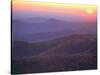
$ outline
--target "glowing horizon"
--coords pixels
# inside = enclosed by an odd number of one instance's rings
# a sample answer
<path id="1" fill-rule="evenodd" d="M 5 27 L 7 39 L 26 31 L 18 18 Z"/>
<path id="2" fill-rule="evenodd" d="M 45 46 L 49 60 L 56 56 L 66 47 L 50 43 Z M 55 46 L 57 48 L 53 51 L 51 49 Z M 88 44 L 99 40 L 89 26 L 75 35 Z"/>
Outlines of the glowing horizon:
<path id="1" fill-rule="evenodd" d="M 61 3 L 47 2 L 37 2 L 30 0 L 31 1 L 23 0 L 13 0 L 12 5 L 13 3 L 13 11 L 27 11 L 31 12 L 29 11 L 37 13 L 38 12 L 52 14 L 56 14 L 61 15 L 59 14 L 71 15 L 82 16 L 82 18 L 84 18 L 86 20 L 91 20 L 92 21 L 96 19 L 96 12 L 97 14 L 96 10 L 96 6 L 94 5 L 88 5 L 74 4 L 67 4 Z"/>

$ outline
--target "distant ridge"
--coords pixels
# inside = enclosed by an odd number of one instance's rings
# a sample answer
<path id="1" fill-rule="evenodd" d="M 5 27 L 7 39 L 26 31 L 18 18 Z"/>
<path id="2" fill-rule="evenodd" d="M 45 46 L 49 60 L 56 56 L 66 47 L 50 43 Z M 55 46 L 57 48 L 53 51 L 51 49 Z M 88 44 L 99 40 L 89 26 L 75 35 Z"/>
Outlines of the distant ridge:
<path id="1" fill-rule="evenodd" d="M 89 50 L 92 52 L 92 51 L 94 52 L 96 48 L 96 36 L 92 35 L 72 35 L 72 36 L 60 38 L 59 39 L 51 40 L 44 42 L 40 42 L 36 43 L 32 42 L 34 43 L 20 42 L 21 41 L 17 42 L 17 41 L 13 43 L 14 56 L 16 56 L 17 52 L 19 56 L 20 58 L 20 54 L 23 58 L 24 54 L 26 56 L 30 55 L 28 56 L 34 56 L 35 53 L 35 55 L 39 54 L 39 56 L 44 56 L 53 55 L 51 56 L 56 55 L 64 55 L 68 54 L 66 55 L 80 53 L 81 51 L 81 53 L 86 51 Z M 20 51 L 21 54 L 18 53 Z"/>

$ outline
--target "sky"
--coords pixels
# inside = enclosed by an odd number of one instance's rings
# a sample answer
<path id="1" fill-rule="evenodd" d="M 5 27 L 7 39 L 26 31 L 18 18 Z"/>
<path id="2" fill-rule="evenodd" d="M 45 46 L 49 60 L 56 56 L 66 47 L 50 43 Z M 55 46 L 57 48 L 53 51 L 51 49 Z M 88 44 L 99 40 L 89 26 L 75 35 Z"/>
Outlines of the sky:
<path id="1" fill-rule="evenodd" d="M 13 16 L 14 18 L 18 18 L 33 17 L 41 17 L 52 18 L 68 21 L 81 21 L 85 22 L 83 21 L 90 22 L 95 22 L 97 17 L 97 9 L 95 5 L 89 5 L 73 4 L 66 4 L 62 3 L 46 2 L 35 2 L 31 0 L 27 1 L 29 0 L 13 0 L 12 3 L 12 10 Z"/>

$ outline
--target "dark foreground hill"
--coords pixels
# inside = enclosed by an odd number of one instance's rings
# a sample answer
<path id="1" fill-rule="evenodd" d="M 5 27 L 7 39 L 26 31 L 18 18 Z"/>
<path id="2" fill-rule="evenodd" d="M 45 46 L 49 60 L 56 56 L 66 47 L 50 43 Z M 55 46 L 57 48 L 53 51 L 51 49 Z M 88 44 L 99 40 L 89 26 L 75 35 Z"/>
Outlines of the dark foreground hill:
<path id="1" fill-rule="evenodd" d="M 72 36 L 61 38 L 53 40 L 52 40 L 45 42 L 35 43 L 19 42 L 15 42 L 13 43 L 12 54 L 12 73 L 29 73 L 46 72 L 63 71 L 79 70 L 96 69 L 97 67 L 97 51 L 96 53 L 97 48 L 96 39 L 95 35 L 72 35 Z"/>

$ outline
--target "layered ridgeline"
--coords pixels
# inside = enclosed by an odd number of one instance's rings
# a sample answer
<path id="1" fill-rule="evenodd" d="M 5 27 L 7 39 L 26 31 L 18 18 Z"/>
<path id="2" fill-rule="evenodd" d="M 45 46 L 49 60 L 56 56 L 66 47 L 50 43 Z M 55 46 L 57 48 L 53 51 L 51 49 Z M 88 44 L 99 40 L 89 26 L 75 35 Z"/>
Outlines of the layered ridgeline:
<path id="1" fill-rule="evenodd" d="M 58 38 L 71 35 L 80 34 L 96 34 L 96 24 L 95 22 L 91 23 L 93 22 L 68 22 L 60 20 L 53 19 L 41 18 L 26 18 L 24 19 L 13 19 L 12 23 L 13 39 L 15 41 L 22 41 L 31 42 L 35 42 L 46 41 Z"/>
<path id="2" fill-rule="evenodd" d="M 97 67 L 97 46 L 96 27 L 96 23 L 82 22 L 68 22 L 54 19 L 38 18 L 34 20 L 34 18 L 30 18 L 29 20 L 25 19 L 19 19 L 21 20 L 15 19 L 13 19 L 12 24 L 12 46 L 12 73 L 21 73 L 40 72 L 49 72 L 53 71 L 76 70 L 93 69 L 96 69 Z M 37 20 L 39 21 L 36 21 Z"/>
<path id="3" fill-rule="evenodd" d="M 39 72 L 47 72 L 56 71 L 73 70 L 78 70 L 91 69 L 95 69 L 97 68 L 96 63 L 97 65 L 97 61 L 96 50 L 97 50 L 96 43 L 96 35 L 71 35 L 73 36 L 65 37 L 61 38 L 47 41 L 43 42 L 33 43 L 29 43 L 21 41 L 13 42 L 12 57 L 12 73 L 22 73 Z"/>
<path id="4" fill-rule="evenodd" d="M 79 53 L 90 52 L 96 52 L 96 35 L 72 35 L 72 36 L 60 38 L 58 39 L 46 41 L 44 42 L 30 43 L 22 41 L 17 41 L 13 42 L 13 48 L 12 53 L 13 51 L 12 55 L 13 53 L 13 58 L 20 58 L 34 56 L 41 55 L 45 55 L 43 56 L 48 55 L 54 55 L 52 56 L 58 55 L 56 56 L 63 55 L 61 56 L 66 55 L 67 55 Z"/>

